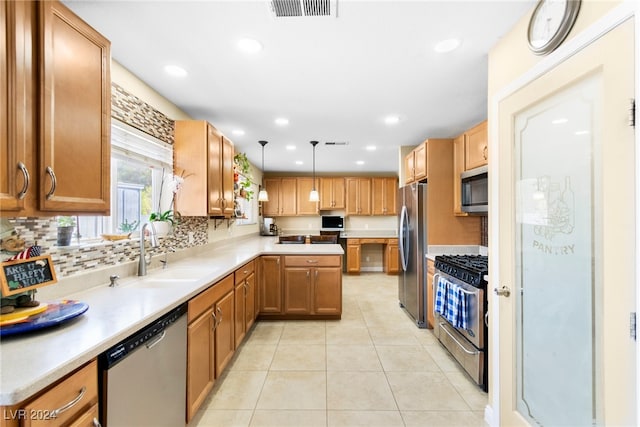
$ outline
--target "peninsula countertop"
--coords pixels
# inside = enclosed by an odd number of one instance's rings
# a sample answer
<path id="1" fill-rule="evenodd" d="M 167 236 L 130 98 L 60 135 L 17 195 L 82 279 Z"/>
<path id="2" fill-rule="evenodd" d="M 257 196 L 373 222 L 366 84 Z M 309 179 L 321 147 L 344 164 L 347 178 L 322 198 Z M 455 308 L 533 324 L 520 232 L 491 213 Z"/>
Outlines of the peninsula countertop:
<path id="1" fill-rule="evenodd" d="M 277 237 L 249 236 L 231 242 L 216 244 L 190 257 L 171 263 L 167 269 L 152 269 L 143 277 L 133 276 L 119 279 L 116 287 L 109 287 L 109 269 L 104 269 L 104 281 L 99 284 L 88 284 L 82 291 L 75 288 L 65 295 L 65 279 L 61 279 L 58 284 L 53 285 L 61 298 L 81 301 L 89 304 L 89 310 L 77 318 L 61 325 L 22 335 L 5 337 L 0 342 L 0 405 L 13 405 L 21 402 L 43 389 L 174 308 L 186 302 L 214 283 L 224 278 L 246 263 L 261 255 L 340 255 L 344 253 L 339 244 L 323 244 L 285 245 L 277 243 Z M 38 299 L 46 302 L 38 293 Z"/>

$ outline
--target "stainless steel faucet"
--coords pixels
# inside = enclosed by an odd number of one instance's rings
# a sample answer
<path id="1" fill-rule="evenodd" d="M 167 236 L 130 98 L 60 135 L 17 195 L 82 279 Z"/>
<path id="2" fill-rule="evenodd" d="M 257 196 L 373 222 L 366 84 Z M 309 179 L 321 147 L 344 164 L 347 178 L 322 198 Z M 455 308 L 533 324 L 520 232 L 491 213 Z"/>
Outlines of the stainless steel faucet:
<path id="1" fill-rule="evenodd" d="M 140 233 L 140 242 L 138 272 L 138 276 L 144 276 L 147 274 L 146 267 L 152 262 L 150 257 L 148 261 L 146 258 L 145 249 L 145 232 L 147 225 L 151 225 L 151 231 L 149 235 L 150 241 L 152 247 L 158 247 L 158 242 L 156 232 L 153 223 L 147 221 L 142 227 Z"/>

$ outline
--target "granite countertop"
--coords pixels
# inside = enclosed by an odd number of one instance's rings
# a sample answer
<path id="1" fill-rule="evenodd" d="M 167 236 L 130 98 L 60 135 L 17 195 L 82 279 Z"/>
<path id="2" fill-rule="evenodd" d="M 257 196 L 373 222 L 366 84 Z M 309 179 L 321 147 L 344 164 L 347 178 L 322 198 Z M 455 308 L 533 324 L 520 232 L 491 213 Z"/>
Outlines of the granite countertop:
<path id="1" fill-rule="evenodd" d="M 50 288 L 57 289 L 42 294 L 86 302 L 90 310 L 77 318 L 58 326 L 23 335 L 5 337 L 0 342 L 0 405 L 11 405 L 19 403 L 51 384 L 174 308 L 187 301 L 244 264 L 261 255 L 336 255 L 345 253 L 339 244 L 326 244 L 282 245 L 277 243 L 277 237 L 250 236 L 229 243 L 213 245 L 208 250 L 202 250 L 191 257 L 170 263 L 166 270 L 152 269 L 143 277 L 133 276 L 119 279 L 116 287 L 109 287 L 109 268 L 100 272 L 104 277 L 102 283 L 81 289 L 66 287 L 64 278 Z M 37 299 L 46 302 L 40 291 Z"/>

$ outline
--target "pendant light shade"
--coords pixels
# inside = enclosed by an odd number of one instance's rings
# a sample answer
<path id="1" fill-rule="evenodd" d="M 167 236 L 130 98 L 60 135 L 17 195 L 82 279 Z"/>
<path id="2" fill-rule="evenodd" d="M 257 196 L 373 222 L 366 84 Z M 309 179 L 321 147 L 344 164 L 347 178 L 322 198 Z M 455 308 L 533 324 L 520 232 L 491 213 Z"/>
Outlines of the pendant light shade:
<path id="1" fill-rule="evenodd" d="M 318 202 L 319 200 L 319 194 L 315 186 L 315 153 L 316 145 L 320 142 L 316 141 L 310 141 L 310 143 L 313 147 L 313 178 L 312 189 L 309 196 L 309 201 L 312 202 Z"/>
<path id="2" fill-rule="evenodd" d="M 261 202 L 267 202 L 269 201 L 268 194 L 265 188 L 263 187 L 262 186 L 258 194 L 258 201 Z M 264 146 L 269 142 L 267 141 L 259 141 L 259 143 L 262 147 L 262 171 L 264 175 Z"/>

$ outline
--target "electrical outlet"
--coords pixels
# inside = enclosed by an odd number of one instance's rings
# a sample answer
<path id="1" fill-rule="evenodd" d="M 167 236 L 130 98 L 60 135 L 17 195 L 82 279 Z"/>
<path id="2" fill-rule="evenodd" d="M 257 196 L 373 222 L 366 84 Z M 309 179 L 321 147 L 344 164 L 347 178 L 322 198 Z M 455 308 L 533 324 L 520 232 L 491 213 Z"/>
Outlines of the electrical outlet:
<path id="1" fill-rule="evenodd" d="M 193 244 L 194 242 L 194 232 L 190 231 L 189 233 L 188 231 L 188 242 L 189 244 Z"/>
<path id="2" fill-rule="evenodd" d="M 365 259 L 366 262 L 369 262 L 370 261 L 370 257 L 368 256 L 366 256 Z"/>
<path id="3" fill-rule="evenodd" d="M 365 224 L 364 227 L 366 229 L 370 228 L 369 227 L 368 224 Z"/>
<path id="4" fill-rule="evenodd" d="M 308 225 L 308 229 L 311 229 L 312 228 L 312 224 L 309 223 Z"/>

